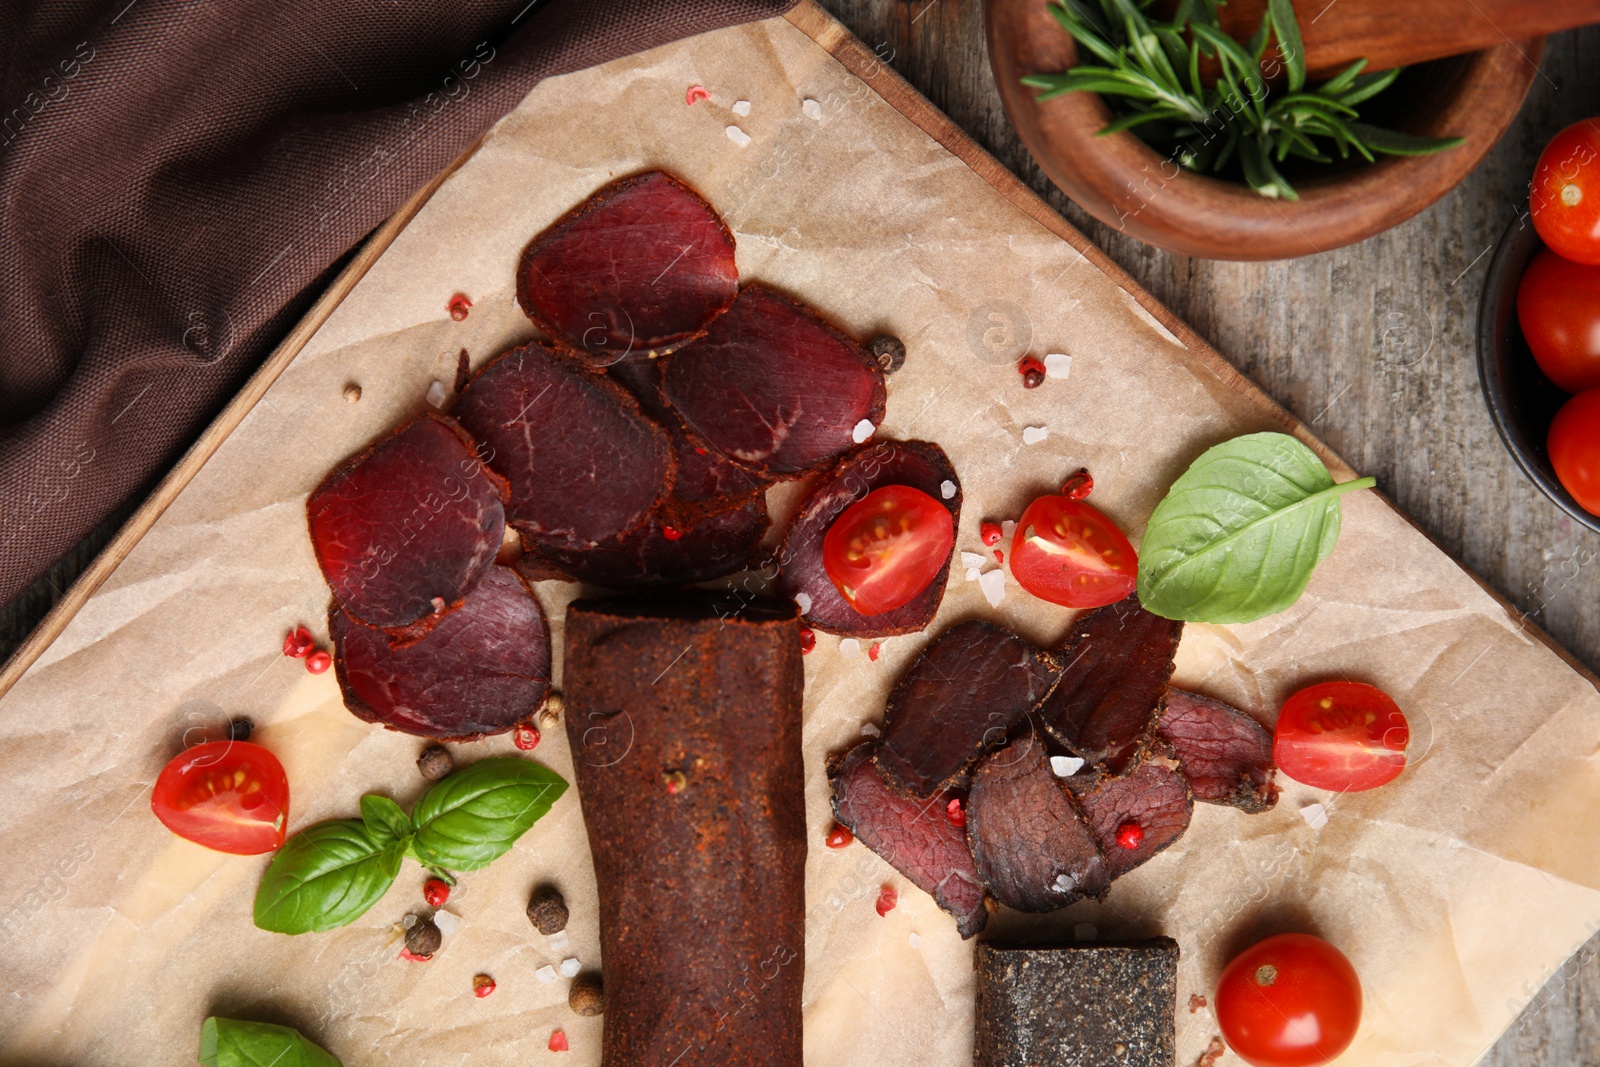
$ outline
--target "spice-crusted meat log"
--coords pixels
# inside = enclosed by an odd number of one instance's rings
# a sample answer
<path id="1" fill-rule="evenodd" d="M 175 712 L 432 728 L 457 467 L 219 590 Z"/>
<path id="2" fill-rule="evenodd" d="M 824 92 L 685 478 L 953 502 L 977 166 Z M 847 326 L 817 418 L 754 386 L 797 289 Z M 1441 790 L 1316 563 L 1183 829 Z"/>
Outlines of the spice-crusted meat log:
<path id="1" fill-rule="evenodd" d="M 800 718 L 803 682 L 798 613 L 790 603 L 766 599 L 740 601 L 699 591 L 574 602 L 567 613 L 564 691 L 568 734 L 598 882 L 606 1004 L 602 1062 L 607 1067 L 680 1064 L 801 1067 L 806 828 Z"/>

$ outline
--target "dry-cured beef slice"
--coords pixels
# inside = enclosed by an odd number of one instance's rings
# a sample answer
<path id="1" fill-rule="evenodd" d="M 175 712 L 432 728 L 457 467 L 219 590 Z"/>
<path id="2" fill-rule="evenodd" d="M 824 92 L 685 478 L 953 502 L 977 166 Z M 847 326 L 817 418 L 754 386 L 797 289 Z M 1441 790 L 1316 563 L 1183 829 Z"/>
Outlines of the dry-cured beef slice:
<path id="1" fill-rule="evenodd" d="M 1061 680 L 1039 710 L 1042 721 L 1053 736 L 1074 753 L 1118 775 L 1139 762 L 1153 743 L 1156 725 L 1162 711 L 1183 624 L 1146 612 L 1135 596 L 1080 616 L 1058 656 L 1064 668 Z"/>
<path id="2" fill-rule="evenodd" d="M 668 438 L 622 387 L 535 342 L 507 352 L 477 373 L 459 398 L 454 415 L 478 441 L 485 461 L 510 482 L 510 500 L 505 513 L 521 532 L 543 544 L 581 550 L 631 529 L 671 493 L 674 465 Z"/>
<path id="3" fill-rule="evenodd" d="M 738 294 L 733 237 L 713 208 L 684 183 L 662 172 L 649 172 L 608 184 L 535 238 L 524 251 L 518 270 L 518 302 L 528 316 L 594 365 L 603 366 L 630 353 L 661 354 L 700 335 L 710 321 L 726 310 Z"/>
<path id="4" fill-rule="evenodd" d="M 463 740 L 505 731 L 536 713 L 550 689 L 551 649 L 549 630 L 541 606 L 520 578 L 507 567 L 493 566 L 461 605 L 421 639 L 396 648 L 384 632 L 364 625 L 336 606 L 330 611 L 330 631 L 334 640 L 337 675 L 347 708 L 359 718 L 410 734 L 448 740 Z"/>
<path id="5" fill-rule="evenodd" d="M 808 598 L 805 616 L 809 626 L 827 632 L 856 637 L 883 637 L 924 630 L 936 613 L 947 585 L 949 561 L 924 591 L 900 607 L 877 615 L 863 615 L 849 604 L 827 574 L 823 560 L 823 543 L 829 527 L 849 506 L 882 486 L 899 484 L 919 489 L 942 503 L 950 511 L 953 523 L 958 527 L 962 496 L 954 469 L 940 446 L 924 441 L 884 440 L 865 443 L 845 456 L 817 482 L 790 522 L 780 553 L 783 590 L 787 596 Z M 955 490 L 946 498 L 945 482 Z"/>
<path id="6" fill-rule="evenodd" d="M 951 796 L 942 793 L 929 800 L 913 800 L 895 793 L 872 762 L 872 745 L 864 744 L 829 762 L 833 812 L 838 822 L 852 831 L 855 837 L 914 884 L 932 896 L 941 908 L 956 918 L 961 936 L 967 939 L 982 931 L 988 919 L 985 894 L 962 828 L 951 822 L 946 811 Z"/>
<path id="7" fill-rule="evenodd" d="M 987 889 L 998 902 L 1019 911 L 1041 912 L 1063 907 L 1085 896 L 1100 898 L 1110 884 L 1106 863 L 1095 837 L 1073 797 L 1050 770 L 1042 740 L 1029 731 L 983 759 L 974 772 L 966 811 L 967 834 L 977 868 Z"/>
<path id="8" fill-rule="evenodd" d="M 666 403 L 660 392 L 661 368 L 667 360 L 630 357 L 609 367 L 606 372 L 624 386 L 639 402 L 641 407 L 660 424 L 671 440 L 678 468 L 673 493 L 679 501 L 714 501 L 725 506 L 732 498 L 747 497 L 764 491 L 770 483 L 728 459 L 684 427 L 681 421 Z"/>
<path id="9" fill-rule="evenodd" d="M 1196 800 L 1230 805 L 1251 813 L 1262 813 L 1275 805 L 1279 793 L 1274 782 L 1273 742 L 1271 734 L 1252 717 L 1220 701 L 1172 687 L 1168 693 L 1166 708 L 1157 726 L 1158 736 L 1173 752 Z"/>
<path id="10" fill-rule="evenodd" d="M 480 461 L 471 438 L 450 420 L 430 413 L 405 425 L 385 439 L 338 465 L 308 498 L 307 512 L 314 553 L 340 605 L 372 626 L 427 630 L 468 595 L 494 560 L 501 543 L 505 521 L 506 484 Z"/>
<path id="11" fill-rule="evenodd" d="M 1180 837 L 1189 825 L 1192 809 L 1191 794 L 1182 776 L 1165 759 L 1153 757 L 1142 762 L 1133 772 L 1121 777 L 1103 776 L 1076 797 L 1101 847 L 1112 880 L 1142 864 Z M 1138 834 L 1123 833 L 1129 823 L 1138 826 Z"/>
<path id="12" fill-rule="evenodd" d="M 728 311 L 713 321 L 705 336 L 681 349 L 666 363 L 662 393 L 687 426 L 724 456 L 763 476 L 786 476 L 811 469 L 849 450 L 862 420 L 876 427 L 882 420 L 887 396 L 881 367 L 866 350 L 805 307 L 760 285 L 746 286 Z"/>
<path id="13" fill-rule="evenodd" d="M 737 598 L 695 592 L 576 601 L 567 614 L 563 688 L 567 729 L 596 876 L 606 1003 L 601 1063 L 606 1067 L 652 1064 L 739 1064 L 748 1067 L 802 1067 L 802 995 L 804 975 L 806 830 L 804 758 L 801 750 L 803 669 L 799 618 L 792 604 L 765 598 Z"/>
<path id="14" fill-rule="evenodd" d="M 680 526 L 666 526 L 680 535 L 674 540 L 665 534 L 662 523 L 653 518 L 618 537 L 609 538 L 588 549 L 575 550 L 529 543 L 517 564 L 518 571 L 531 581 L 562 578 L 619 589 L 696 583 L 732 574 L 750 567 L 759 554 L 762 538 L 769 524 L 764 497 L 756 496 L 717 512 L 695 515 Z"/>
<path id="15" fill-rule="evenodd" d="M 899 679 L 889 697 L 875 764 L 900 792 L 923 799 L 952 786 L 984 750 L 1002 746 L 1012 728 L 1047 693 L 1060 671 L 1050 656 L 1009 631 L 984 621 L 970 620 L 948 628 L 926 648 Z"/>

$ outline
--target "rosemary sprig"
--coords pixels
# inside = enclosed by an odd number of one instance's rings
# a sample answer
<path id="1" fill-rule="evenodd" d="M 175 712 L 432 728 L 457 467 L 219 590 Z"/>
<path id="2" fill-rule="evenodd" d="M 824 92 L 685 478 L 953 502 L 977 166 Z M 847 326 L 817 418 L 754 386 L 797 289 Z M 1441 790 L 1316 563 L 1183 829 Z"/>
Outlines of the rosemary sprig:
<path id="1" fill-rule="evenodd" d="M 1145 12 L 1152 0 L 1054 0 L 1049 11 L 1076 42 L 1085 58 L 1066 72 L 1025 76 L 1022 83 L 1041 90 L 1040 100 L 1075 91 L 1096 92 L 1105 97 L 1117 116 L 1099 135 L 1131 130 L 1190 170 L 1218 173 L 1236 160 L 1246 182 L 1264 197 L 1297 200 L 1298 194 L 1277 168 L 1291 155 L 1324 164 L 1356 154 L 1370 162 L 1378 155 L 1424 155 L 1461 145 L 1465 139 L 1422 137 L 1379 128 L 1359 121 L 1358 105 L 1392 85 L 1400 69 L 1365 75 L 1363 58 L 1320 86 L 1308 87 L 1302 40 L 1291 0 L 1269 0 L 1258 30 L 1246 46 L 1219 29 L 1216 0 L 1180 0 L 1171 21 L 1152 20 Z M 1202 58 L 1215 60 L 1219 73 L 1214 85 L 1204 85 L 1200 72 Z M 1287 91 L 1275 93 L 1267 82 L 1283 70 Z M 1277 53 L 1262 73 L 1269 46 Z"/>

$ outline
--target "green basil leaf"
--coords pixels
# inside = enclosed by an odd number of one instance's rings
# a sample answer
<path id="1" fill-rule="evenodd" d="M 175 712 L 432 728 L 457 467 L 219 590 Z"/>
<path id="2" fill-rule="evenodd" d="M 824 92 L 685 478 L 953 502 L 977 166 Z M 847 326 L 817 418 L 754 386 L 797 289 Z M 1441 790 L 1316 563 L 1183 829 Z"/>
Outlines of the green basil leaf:
<path id="1" fill-rule="evenodd" d="M 397 875 L 405 847 L 403 842 L 375 840 L 360 819 L 328 821 L 311 827 L 289 839 L 275 855 L 258 890 L 254 907 L 254 923 L 263 930 L 292 934 L 331 929 L 348 924 L 366 912 L 385 893 Z"/>
<path id="2" fill-rule="evenodd" d="M 1139 549 L 1138 595 L 1145 609 L 1164 617 L 1196 622 L 1245 623 L 1287 609 L 1302 595 L 1316 564 L 1331 552 L 1338 538 L 1341 514 L 1339 497 L 1349 491 L 1371 487 L 1376 480 L 1368 478 L 1337 484 L 1316 454 L 1295 438 L 1277 432 L 1242 436 L 1208 450 L 1179 477 L 1153 513 Z"/>
<path id="3" fill-rule="evenodd" d="M 396 802 L 383 795 L 369 794 L 362 797 L 360 803 L 362 822 L 374 842 L 385 844 L 397 842 L 408 843 L 412 832 L 410 819 Z"/>
<path id="4" fill-rule="evenodd" d="M 547 811 L 568 786 L 564 779 L 544 766 L 516 757 L 485 758 L 440 780 L 427 791 L 412 812 L 412 853 L 426 864 L 462 871 L 479 870 L 504 853 Z"/>
<path id="5" fill-rule="evenodd" d="M 343 1067 L 339 1060 L 289 1027 L 211 1017 L 202 1026 L 199 1060 L 203 1067 Z"/>

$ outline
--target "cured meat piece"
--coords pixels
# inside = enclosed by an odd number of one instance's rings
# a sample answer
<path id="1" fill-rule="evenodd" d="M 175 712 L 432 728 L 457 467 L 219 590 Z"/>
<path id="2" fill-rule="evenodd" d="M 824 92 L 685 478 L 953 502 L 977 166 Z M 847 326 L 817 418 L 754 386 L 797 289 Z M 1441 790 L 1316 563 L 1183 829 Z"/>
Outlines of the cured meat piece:
<path id="1" fill-rule="evenodd" d="M 837 456 L 853 446 L 855 429 L 864 420 L 876 427 L 882 420 L 887 395 L 882 371 L 870 353 L 807 308 L 764 287 L 749 284 L 727 312 L 713 321 L 705 336 L 680 350 L 666 365 L 662 393 L 687 426 L 721 454 L 763 476 L 782 476 L 804 472 Z"/>
<path id="2" fill-rule="evenodd" d="M 713 208 L 683 182 L 661 172 L 651 172 L 609 183 L 534 239 L 524 251 L 518 270 L 518 302 L 531 319 L 595 365 L 604 366 L 629 353 L 662 354 L 702 334 L 709 322 L 728 308 L 738 293 L 733 237 Z"/>
<path id="3" fill-rule="evenodd" d="M 875 763 L 895 789 L 914 798 L 925 798 L 952 787 L 984 750 L 1002 746 L 1012 728 L 1048 692 L 1060 671 L 1050 656 L 1013 633 L 987 622 L 972 620 L 949 627 L 926 648 L 898 680 L 889 698 Z"/>
<path id="4" fill-rule="evenodd" d="M 519 531 L 543 545 L 580 550 L 629 531 L 670 494 L 674 470 L 670 444 L 664 432 L 639 410 L 637 402 L 619 385 L 536 343 L 506 352 L 477 373 L 460 396 L 454 415 L 480 443 L 485 461 L 511 483 L 507 514 Z"/>
<path id="5" fill-rule="evenodd" d="M 808 625 L 826 632 L 858 637 L 883 637 L 920 631 L 927 626 L 938 610 L 948 578 L 949 561 L 926 590 L 903 606 L 878 615 L 862 615 L 848 603 L 827 574 L 823 560 L 823 544 L 828 529 L 845 509 L 882 485 L 903 484 L 921 490 L 944 504 L 958 527 L 962 497 L 955 471 L 940 446 L 929 442 L 881 440 L 867 443 L 850 452 L 820 479 L 792 519 L 780 552 L 783 591 L 792 598 L 804 593 L 810 605 L 805 617 Z M 942 492 L 945 481 L 957 486 L 955 493 L 947 499 Z"/>
<path id="6" fill-rule="evenodd" d="M 1121 774 L 1141 760 L 1154 741 L 1156 725 L 1162 712 L 1183 624 L 1145 612 L 1135 595 L 1079 617 L 1058 656 L 1064 667 L 1060 682 L 1041 707 L 1040 716 L 1049 733 L 1076 755 L 1103 765 L 1111 774 Z"/>
<path id="7" fill-rule="evenodd" d="M 793 605 L 770 599 L 718 597 L 701 591 L 574 602 L 567 614 L 564 685 L 566 726 L 598 885 L 600 938 L 606 1000 L 601 1063 L 606 1067 L 669 1063 L 801 1067 L 806 855 L 800 625 Z"/>
<path id="8" fill-rule="evenodd" d="M 1251 813 L 1260 813 L 1274 807 L 1279 793 L 1274 782 L 1273 742 L 1271 734 L 1252 717 L 1220 701 L 1174 688 L 1168 691 L 1167 705 L 1157 727 L 1158 736 L 1173 752 L 1196 800 L 1231 805 Z"/>
<path id="9" fill-rule="evenodd" d="M 1110 885 L 1106 862 L 1076 801 L 1050 770 L 1042 740 L 1029 732 L 983 758 L 974 773 L 967 808 L 967 834 L 977 868 L 987 889 L 998 902 L 1022 912 L 1043 912 L 1062 907 L 1086 896 L 1100 898 Z"/>
<path id="10" fill-rule="evenodd" d="M 1124 777 L 1101 776 L 1092 787 L 1078 794 L 1078 801 L 1091 826 L 1105 858 L 1110 877 L 1114 879 L 1145 862 L 1180 837 L 1189 825 L 1192 809 L 1191 795 L 1183 777 L 1163 759 L 1151 757 Z M 1140 829 L 1136 836 L 1125 835 L 1123 831 L 1131 823 Z M 1134 840 L 1138 842 L 1134 848 L 1124 847 Z"/>
<path id="11" fill-rule="evenodd" d="M 947 817 L 948 793 L 923 801 L 907 799 L 891 789 L 871 759 L 874 746 L 863 744 L 829 763 L 829 778 L 833 788 L 832 805 L 837 822 L 851 830 L 856 838 L 922 890 L 932 895 L 941 908 L 956 918 L 961 937 L 969 938 L 984 930 L 988 917 L 985 894 L 963 830 Z"/>
<path id="12" fill-rule="evenodd" d="M 516 565 L 519 572 L 533 582 L 557 577 L 620 589 L 693 583 L 733 574 L 752 566 L 769 523 L 764 497 L 758 496 L 724 510 L 681 520 L 682 526 L 670 526 L 682 534 L 676 541 L 664 535 L 662 522 L 652 519 L 621 536 L 606 539 L 594 547 L 580 551 L 532 543 Z"/>
<path id="13" fill-rule="evenodd" d="M 606 372 L 624 386 L 639 402 L 641 407 L 661 425 L 671 440 L 677 467 L 674 495 L 680 501 L 716 501 L 725 505 L 735 498 L 747 497 L 764 491 L 770 483 L 728 459 L 684 427 L 678 417 L 666 403 L 660 392 L 661 370 L 666 360 L 632 357 L 610 366 Z"/>
<path id="14" fill-rule="evenodd" d="M 330 611 L 329 626 L 335 645 L 337 674 L 347 708 L 359 718 L 405 733 L 445 740 L 466 740 L 507 730 L 536 713 L 550 689 L 551 647 L 547 623 L 539 603 L 517 575 L 505 566 L 493 566 L 459 607 L 420 640 L 396 648 L 384 632 L 364 625 L 336 606 Z"/>
<path id="15" fill-rule="evenodd" d="M 494 560 L 504 532 L 506 483 L 481 463 L 471 438 L 450 420 L 430 413 L 405 425 L 384 440 L 338 465 L 307 499 L 307 511 L 314 552 L 325 577 L 342 607 L 372 626 L 426 630 L 464 600 Z"/>

